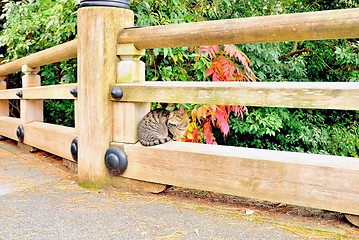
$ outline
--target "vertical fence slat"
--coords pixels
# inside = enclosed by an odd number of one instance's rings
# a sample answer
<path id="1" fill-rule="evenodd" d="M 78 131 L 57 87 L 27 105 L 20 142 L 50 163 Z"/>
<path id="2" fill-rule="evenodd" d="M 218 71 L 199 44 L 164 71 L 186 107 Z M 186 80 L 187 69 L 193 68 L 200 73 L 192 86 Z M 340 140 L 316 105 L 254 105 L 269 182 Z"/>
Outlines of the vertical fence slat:
<path id="1" fill-rule="evenodd" d="M 0 116 L 8 116 L 9 114 L 9 101 L 7 100 L 0 100 Z M 0 90 L 2 90 L 6 89 L 6 77 L 0 77 Z"/>
<path id="2" fill-rule="evenodd" d="M 114 103 L 113 107 L 114 121 L 114 130 L 113 141 L 117 142 L 128 143 L 137 143 L 137 129 L 138 123 L 143 116 L 150 110 L 150 103 L 144 103 L 118 102 L 120 103 Z M 117 71 L 117 83 L 126 82 L 145 82 L 145 63 L 138 59 L 145 54 L 145 50 L 138 50 L 131 44 L 127 44 L 123 45 L 119 45 L 117 49 L 117 53 L 120 58 Z"/>
<path id="3" fill-rule="evenodd" d="M 20 100 L 20 113 L 21 123 L 24 124 L 34 121 L 38 121 L 42 122 L 43 120 L 43 100 Z M 41 79 L 38 73 L 41 69 L 39 67 L 35 68 L 32 68 L 26 65 L 25 65 L 21 67 L 24 74 L 22 77 L 22 86 L 23 88 L 32 87 L 36 87 L 41 85 Z"/>

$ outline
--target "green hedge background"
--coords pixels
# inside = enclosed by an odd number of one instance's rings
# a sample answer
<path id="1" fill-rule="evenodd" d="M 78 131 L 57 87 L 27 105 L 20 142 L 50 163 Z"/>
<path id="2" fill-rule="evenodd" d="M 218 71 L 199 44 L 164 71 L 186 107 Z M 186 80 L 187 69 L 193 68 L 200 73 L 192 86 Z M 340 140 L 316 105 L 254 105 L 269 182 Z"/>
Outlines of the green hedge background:
<path id="1" fill-rule="evenodd" d="M 221 135 L 218 129 L 214 129 L 214 135 L 219 144 L 301 152 L 305 152 L 359 157 L 359 111 L 346 111 L 248 107 L 248 113 L 242 118 L 230 116 L 230 134 L 225 138 Z M 359 82 L 359 39 L 337 40 L 289 42 L 236 45 L 239 49 L 245 53 L 253 63 L 252 68 L 261 81 L 340 82 Z M 76 38 L 77 2 L 72 0 L 27 0 L 23 1 L 1 1 L 0 34 L 0 56 L 7 62 Z M 320 0 L 316 1 L 302 0 L 279 1 L 275 0 L 250 0 L 246 1 L 224 0 L 176 0 L 170 1 L 148 0 L 131 0 L 130 5 L 135 14 L 136 25 L 153 25 L 268 15 L 359 7 L 358 1 L 352 0 Z M 146 81 L 210 81 L 202 75 L 206 68 L 188 47 L 168 49 L 155 49 L 146 51 L 146 56 L 142 58 L 146 65 Z M 42 85 L 76 82 L 76 59 L 45 66 L 41 69 Z M 74 107 L 72 101 L 45 100 L 45 122 L 74 126 Z M 17 73 L 9 76 L 9 88 L 21 87 L 21 74 Z M 19 116 L 19 101 L 11 101 L 11 116 Z"/>

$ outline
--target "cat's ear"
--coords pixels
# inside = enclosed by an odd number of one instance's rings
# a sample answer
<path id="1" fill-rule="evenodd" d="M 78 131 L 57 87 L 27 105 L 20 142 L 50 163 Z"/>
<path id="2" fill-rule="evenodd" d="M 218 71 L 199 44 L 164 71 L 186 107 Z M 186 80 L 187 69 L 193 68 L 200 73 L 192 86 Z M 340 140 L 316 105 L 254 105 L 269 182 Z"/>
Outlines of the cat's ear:
<path id="1" fill-rule="evenodd" d="M 180 105 L 179 111 L 182 113 L 184 113 L 184 110 L 183 105 Z"/>

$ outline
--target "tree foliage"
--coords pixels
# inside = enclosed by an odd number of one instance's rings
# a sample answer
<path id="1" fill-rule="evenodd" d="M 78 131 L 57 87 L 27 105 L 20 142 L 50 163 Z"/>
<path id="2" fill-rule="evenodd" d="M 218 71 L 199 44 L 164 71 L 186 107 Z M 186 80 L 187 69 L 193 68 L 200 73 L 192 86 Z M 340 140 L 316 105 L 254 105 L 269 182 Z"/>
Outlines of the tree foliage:
<path id="1" fill-rule="evenodd" d="M 70 40 L 74 39 L 76 35 L 77 9 L 77 4 L 75 0 L 61 0 L 57 1 L 45 0 L 26 0 L 24 1 L 8 1 L 3 5 L 1 19 L 3 22 L 3 28 L 0 33 L 0 46 L 7 50 L 3 52 L 5 62 L 11 61 Z M 42 85 L 46 85 L 62 83 L 69 83 L 76 82 L 76 60 L 71 60 L 45 66 L 41 69 Z M 68 100 L 44 100 L 44 107 L 45 109 L 44 114 L 45 122 L 48 122 L 70 126 L 74 125 L 74 110 L 73 102 Z M 21 75 L 18 73 L 10 76 L 8 84 L 10 88 L 21 87 Z M 19 101 L 11 101 L 11 114 L 18 117 L 20 109 Z"/>
<path id="2" fill-rule="evenodd" d="M 261 81 L 307 81 L 327 82 L 346 81 L 359 82 L 359 39 L 342 40 L 308 41 L 216 46 L 193 46 L 177 48 L 149 49 L 142 59 L 146 64 L 146 81 L 255 81 L 257 76 Z M 358 112 L 350 111 L 268 108 L 258 108 L 239 106 L 184 105 L 191 116 L 190 126 L 184 140 L 188 141 L 305 152 L 321 153 L 348 156 L 359 156 L 359 133 Z M 283 1 L 273 0 L 260 1 L 256 0 L 241 1 L 229 0 L 173 0 L 169 1 L 151 0 L 131 0 L 130 5 L 135 14 L 136 25 L 147 25 L 151 26 L 178 23 L 268 15 L 326 10 L 359 7 L 358 1 L 353 0 L 287 0 Z M 58 1 L 40 0 L 10 1 L 3 5 L 0 23 L 0 54 L 3 54 L 6 62 L 72 39 L 76 36 L 76 14 L 77 6 L 75 0 L 62 0 Z M 46 66 L 40 71 L 44 84 L 76 82 L 76 61 L 72 60 Z M 73 104 L 66 102 L 46 101 L 45 121 L 73 126 Z M 10 76 L 11 86 L 20 86 L 20 75 Z M 174 106 L 159 103 L 153 103 L 153 108 Z"/>

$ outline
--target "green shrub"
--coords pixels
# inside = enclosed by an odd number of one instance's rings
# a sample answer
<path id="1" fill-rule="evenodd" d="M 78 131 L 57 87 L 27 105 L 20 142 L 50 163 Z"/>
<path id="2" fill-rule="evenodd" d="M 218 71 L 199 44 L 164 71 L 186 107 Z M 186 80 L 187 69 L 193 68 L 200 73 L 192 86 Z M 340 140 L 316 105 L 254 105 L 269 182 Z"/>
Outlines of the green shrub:
<path id="1" fill-rule="evenodd" d="M 24 1 L 9 1 L 3 6 L 1 18 L 4 21 L 3 28 L 0 33 L 0 47 L 5 47 L 4 60 L 6 62 L 11 61 L 70 40 L 74 39 L 76 35 L 77 13 L 77 5 L 75 0 L 62 0 L 58 1 L 44 0 L 26 0 Z M 42 85 L 76 82 L 76 60 L 71 60 L 53 64 L 42 67 L 40 73 L 42 80 Z M 44 103 L 44 121 L 47 122 L 72 126 L 74 125 L 73 101 L 62 101 L 61 104 L 53 100 L 46 100 Z M 17 73 L 9 76 L 9 88 L 21 87 L 21 75 Z M 19 117 L 19 101 L 13 101 L 11 115 Z"/>
<path id="2" fill-rule="evenodd" d="M 343 111 L 275 108 L 249 108 L 248 114 L 242 119 L 232 115 L 230 119 L 230 132 L 226 138 L 222 137 L 219 130 L 214 129 L 217 142 L 223 144 L 291 151 L 319 153 L 359 157 L 358 116 L 358 111 Z M 252 68 L 261 81 L 331 81 L 359 82 L 359 43 L 357 39 L 341 40 L 311 41 L 247 44 L 238 46 L 251 60 L 253 64 Z M 52 1 L 48 0 L 26 0 L 24 1 L 10 1 L 4 5 L 1 17 L 0 48 L 6 48 L 5 61 L 10 61 L 72 39 L 76 36 L 76 14 L 77 6 L 75 0 Z M 255 0 L 245 1 L 226 0 L 222 1 L 196 0 L 174 0 L 168 5 L 168 1 L 148 0 L 132 0 L 131 7 L 135 14 L 136 25 L 157 25 L 245 17 L 358 7 L 357 1 L 347 0 L 328 1 L 324 0 L 313 1 L 297 0 L 280 1 L 276 0 L 260 1 Z M 188 47 L 179 48 L 147 50 L 143 60 L 146 64 L 146 81 L 203 81 L 208 60 L 194 52 Z M 76 82 L 76 59 L 46 66 L 41 69 L 42 85 Z M 45 121 L 58 124 L 73 126 L 73 103 L 68 101 L 45 100 Z M 10 87 L 20 87 L 20 74 L 10 76 Z"/>

